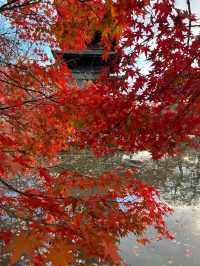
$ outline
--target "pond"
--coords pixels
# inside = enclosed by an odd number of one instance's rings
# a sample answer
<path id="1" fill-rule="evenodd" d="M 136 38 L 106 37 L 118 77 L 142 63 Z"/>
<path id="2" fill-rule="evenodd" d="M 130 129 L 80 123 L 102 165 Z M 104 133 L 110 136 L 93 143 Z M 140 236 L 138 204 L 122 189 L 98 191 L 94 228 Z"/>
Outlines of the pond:
<path id="1" fill-rule="evenodd" d="M 172 157 L 166 157 L 159 161 L 155 162 L 151 160 L 146 152 L 139 155 L 137 154 L 130 159 L 123 154 L 117 154 L 114 156 L 107 156 L 100 158 L 96 158 L 88 151 L 72 150 L 71 153 L 61 155 L 62 162 L 53 170 L 60 172 L 65 169 L 74 169 L 83 173 L 89 173 L 99 175 L 103 172 L 111 169 L 119 165 L 123 161 L 128 167 L 137 164 L 139 170 L 137 174 L 137 178 L 157 188 L 161 193 L 161 199 L 174 208 L 174 214 L 166 218 L 169 230 L 174 234 L 175 240 L 164 240 L 154 241 L 150 244 L 144 246 L 137 244 L 135 236 L 130 234 L 125 238 L 121 239 L 119 247 L 120 253 L 126 265 L 131 266 L 200 266 L 200 254 L 199 250 L 200 240 L 200 150 L 186 150 L 182 156 Z M 153 233 L 150 229 L 147 233 L 149 238 L 153 237 Z M 18 265 L 28 265 L 22 261 Z"/>
<path id="2" fill-rule="evenodd" d="M 200 254 L 199 250 L 200 240 L 200 151 L 195 151 L 187 150 L 182 157 L 165 158 L 156 163 L 151 161 L 146 162 L 141 168 L 138 174 L 138 178 L 157 187 L 161 193 L 161 199 L 174 208 L 174 214 L 167 218 L 167 223 L 170 230 L 176 238 L 172 241 L 166 240 L 155 241 L 148 245 L 144 246 L 137 244 L 136 239 L 133 235 L 129 235 L 128 237 L 121 240 L 120 245 L 120 252 L 126 264 L 130 266 L 166 266 L 170 265 L 175 266 L 200 266 Z M 150 229 L 147 235 L 151 237 L 152 233 Z"/>

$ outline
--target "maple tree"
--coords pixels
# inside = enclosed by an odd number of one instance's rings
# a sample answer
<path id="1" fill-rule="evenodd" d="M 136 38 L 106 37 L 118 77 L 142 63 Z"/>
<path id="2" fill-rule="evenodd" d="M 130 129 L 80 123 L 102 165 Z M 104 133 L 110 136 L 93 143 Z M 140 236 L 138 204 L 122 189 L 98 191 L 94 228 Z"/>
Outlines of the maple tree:
<path id="1" fill-rule="evenodd" d="M 115 170 L 106 172 L 99 176 L 86 175 L 73 171 L 67 170 L 56 173 L 51 170 L 59 161 L 60 151 L 67 151 L 70 147 L 89 148 L 97 156 L 122 152 L 150 151 L 155 160 L 166 154 L 172 155 L 180 152 L 181 143 L 185 142 L 195 146 L 192 136 L 199 136 L 200 132 L 200 89 L 200 38 L 194 35 L 192 28 L 197 19 L 191 12 L 189 0 L 187 10 L 178 9 L 173 0 L 62 0 L 10 0 L 0 5 L 1 19 L 6 26 L 4 31 L 0 31 L 0 96 L 1 128 L 0 134 L 1 210 L 2 223 L 1 227 L 2 253 L 11 255 L 9 262 L 12 266 L 23 256 L 34 265 L 45 265 L 48 261 L 55 265 L 95 265 L 99 264 L 118 265 L 122 264 L 117 248 L 117 243 L 120 238 L 132 232 L 138 235 L 138 241 L 144 244 L 150 241 L 143 236 L 148 226 L 153 226 L 157 231 L 159 237 L 171 238 L 164 221 L 164 216 L 171 213 L 171 209 L 159 200 L 159 193 L 153 188 L 134 178 L 136 169 L 125 170 L 122 166 Z M 96 83 L 88 82 L 82 90 L 74 83 L 71 71 L 58 54 L 55 61 L 50 63 L 49 54 L 44 47 L 49 47 L 54 51 L 58 49 L 61 56 L 67 49 L 82 50 L 91 42 L 96 31 L 101 32 L 101 42 L 104 48 L 103 60 L 107 60 L 111 49 L 115 51 L 116 59 L 112 63 L 112 77 L 107 73 L 111 70 L 104 68 Z M 149 63 L 149 71 L 145 75 L 136 63 L 143 56 Z M 17 175 L 24 186 L 17 186 L 15 182 Z M 26 45 L 31 46 L 30 53 L 22 52 Z M 123 200 L 129 195 L 134 195 L 134 200 Z"/>

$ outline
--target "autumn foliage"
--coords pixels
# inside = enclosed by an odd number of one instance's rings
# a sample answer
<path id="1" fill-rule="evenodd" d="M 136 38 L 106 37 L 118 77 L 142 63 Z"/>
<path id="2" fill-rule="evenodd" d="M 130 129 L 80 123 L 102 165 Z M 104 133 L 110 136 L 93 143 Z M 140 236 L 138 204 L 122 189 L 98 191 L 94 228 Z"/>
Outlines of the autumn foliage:
<path id="1" fill-rule="evenodd" d="M 149 150 L 155 160 L 166 154 L 172 155 L 180 152 L 182 142 L 194 145 L 192 136 L 200 136 L 200 68 L 200 38 L 193 33 L 192 28 L 197 20 L 190 10 L 179 10 L 173 0 L 48 0 L 8 0 L 0 5 L 1 23 L 6 26 L 0 31 L 0 161 L 1 234 L 1 246 L 4 257 L 8 256 L 9 260 L 8 265 L 14 265 L 22 258 L 32 265 L 45 265 L 48 261 L 55 265 L 123 265 L 116 246 L 120 238 L 132 232 L 138 236 L 138 241 L 144 244 L 150 241 L 143 236 L 148 226 L 153 226 L 157 232 L 157 237 L 171 238 L 164 221 L 164 216 L 171 213 L 171 209 L 159 200 L 159 194 L 154 188 L 142 183 L 134 177 L 136 169 L 125 169 L 121 166 L 99 176 L 86 175 L 66 169 L 60 172 L 53 171 L 55 165 L 59 163 L 59 152 L 67 151 L 72 147 L 91 150 L 97 156 L 119 152 L 131 153 L 143 150 Z M 71 71 L 62 59 L 62 53 L 69 49 L 78 50 L 87 49 L 96 31 L 101 32 L 101 43 L 104 48 L 103 60 L 108 60 L 110 50 L 114 50 L 116 59 L 112 61 L 112 77 L 107 73 L 111 70 L 105 68 L 95 83 L 87 82 L 84 89 L 80 89 L 73 78 Z M 141 58 L 149 64 L 146 74 L 138 63 Z M 50 58 L 49 48 L 53 51 L 55 58 Z M 129 195 L 133 195 L 134 199 L 123 200 Z"/>

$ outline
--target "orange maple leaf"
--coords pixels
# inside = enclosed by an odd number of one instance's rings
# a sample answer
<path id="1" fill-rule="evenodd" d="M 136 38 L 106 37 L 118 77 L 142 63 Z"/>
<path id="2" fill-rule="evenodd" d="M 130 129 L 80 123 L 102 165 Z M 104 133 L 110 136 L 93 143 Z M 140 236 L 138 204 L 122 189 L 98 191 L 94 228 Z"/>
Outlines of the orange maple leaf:
<path id="1" fill-rule="evenodd" d="M 114 265 L 118 266 L 121 265 L 121 259 L 118 253 L 118 248 L 116 244 L 114 242 L 109 236 L 105 236 L 105 241 L 103 241 L 104 250 L 104 254 L 105 258 L 106 258 L 110 257 L 114 263 Z"/>
<path id="2" fill-rule="evenodd" d="M 68 244 L 65 240 L 57 239 L 56 239 L 51 247 L 47 256 L 46 261 L 49 262 L 49 260 L 52 264 L 52 266 L 65 266 L 70 264 L 73 263 L 74 259 L 72 251 L 72 246 Z"/>
<path id="3" fill-rule="evenodd" d="M 39 234 L 35 232 L 32 232 L 32 233 L 28 235 L 24 233 L 23 233 L 20 235 L 15 237 L 11 242 L 11 243 L 8 248 L 12 253 L 10 260 L 11 265 L 15 265 L 15 264 L 21 257 L 21 256 L 25 254 L 29 256 L 32 256 L 34 252 L 37 248 L 41 246 L 42 242 L 42 236 Z"/>

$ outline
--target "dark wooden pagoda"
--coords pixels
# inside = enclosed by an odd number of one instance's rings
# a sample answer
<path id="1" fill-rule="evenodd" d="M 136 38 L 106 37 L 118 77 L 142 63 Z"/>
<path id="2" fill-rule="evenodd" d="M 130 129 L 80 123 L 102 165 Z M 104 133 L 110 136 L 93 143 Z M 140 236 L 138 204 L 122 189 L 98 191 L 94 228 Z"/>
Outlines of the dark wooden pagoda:
<path id="1" fill-rule="evenodd" d="M 111 66 L 113 60 L 115 56 L 115 52 L 114 49 L 109 52 L 109 55 L 107 60 L 103 60 L 102 57 L 104 50 L 103 46 L 101 43 L 101 34 L 98 32 L 96 32 L 93 39 L 91 43 L 87 45 L 87 49 L 79 51 L 75 50 L 69 50 L 64 53 L 63 56 L 64 61 L 65 61 L 70 69 L 71 69 L 75 79 L 80 87 L 84 86 L 85 81 L 90 81 L 88 80 L 94 81 L 96 80 L 102 68 L 103 67 L 107 66 Z"/>

